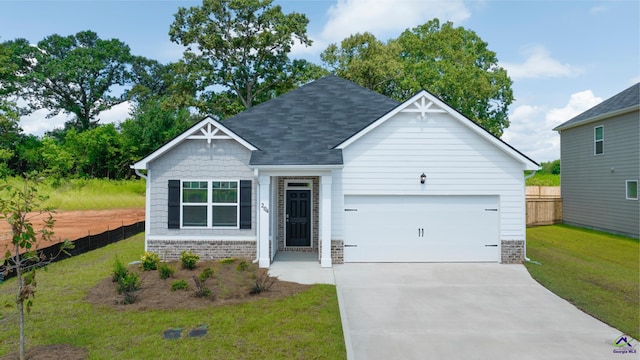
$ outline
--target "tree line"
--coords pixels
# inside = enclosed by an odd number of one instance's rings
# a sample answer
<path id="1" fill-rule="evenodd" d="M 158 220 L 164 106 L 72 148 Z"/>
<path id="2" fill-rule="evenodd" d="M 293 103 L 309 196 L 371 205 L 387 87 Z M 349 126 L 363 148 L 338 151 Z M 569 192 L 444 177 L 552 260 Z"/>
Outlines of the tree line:
<path id="1" fill-rule="evenodd" d="M 370 33 L 353 34 L 339 43 L 329 45 L 321 54 L 321 65 L 289 57 L 295 42 L 310 47 L 313 41 L 307 35 L 308 18 L 303 14 L 293 13 L 286 14 L 270 0 L 204 0 L 200 6 L 178 8 L 168 32 L 170 40 L 185 47 L 183 57 L 175 62 L 163 64 L 156 60 L 132 54 L 128 45 L 117 39 L 102 39 L 91 29 L 67 36 L 53 34 L 32 45 L 28 40 L 19 38 L 0 43 L 0 177 L 37 171 L 60 177 L 93 177 L 117 179 L 133 176 L 129 166 L 188 128 L 196 121 L 208 115 L 221 121 L 255 105 L 285 93 L 306 83 L 332 73 L 400 101 L 405 100 L 421 89 L 426 89 L 498 137 L 509 125 L 507 108 L 513 101 L 512 82 L 505 70 L 499 66 L 497 56 L 474 31 L 435 19 L 401 33 L 397 38 L 381 41 Z M 24 133 L 19 123 L 20 117 L 46 108 L 48 118 L 61 113 L 72 116 L 63 128 L 53 130 L 40 137 Z M 99 123 L 100 113 L 126 101 L 131 104 L 131 112 L 117 125 Z"/>

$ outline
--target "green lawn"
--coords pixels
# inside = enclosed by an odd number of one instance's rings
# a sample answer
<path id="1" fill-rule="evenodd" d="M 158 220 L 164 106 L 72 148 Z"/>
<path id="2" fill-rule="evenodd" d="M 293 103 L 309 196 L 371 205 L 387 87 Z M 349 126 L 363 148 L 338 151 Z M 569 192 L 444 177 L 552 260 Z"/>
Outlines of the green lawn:
<path id="1" fill-rule="evenodd" d="M 108 307 L 91 305 L 83 300 L 90 288 L 109 275 L 116 255 L 126 262 L 137 260 L 143 251 L 143 235 L 134 237 L 82 255 L 50 265 L 47 271 L 38 272 L 38 289 L 31 314 L 26 317 L 27 348 L 47 344 L 67 344 L 88 349 L 91 359 L 292 359 L 344 359 L 346 355 L 335 286 L 327 285 L 315 285 L 310 290 L 283 300 L 262 300 L 240 305 L 218 306 L 197 310 L 145 311 L 115 310 Z M 0 356 L 18 350 L 17 312 L 13 306 L 1 309 L 0 328 Z M 162 335 L 164 330 L 175 327 L 183 328 L 183 333 L 202 324 L 208 325 L 208 334 L 201 338 L 183 338 L 176 340 L 163 340 Z M 9 280 L 0 286 L 0 304 L 12 301 L 15 290 L 15 281 Z"/>
<path id="2" fill-rule="evenodd" d="M 561 225 L 527 228 L 527 257 L 542 264 L 529 263 L 525 264 L 534 279 L 553 292 L 572 303 L 582 310 L 636 339 L 640 338 L 640 250 L 638 240 L 594 231 Z"/>

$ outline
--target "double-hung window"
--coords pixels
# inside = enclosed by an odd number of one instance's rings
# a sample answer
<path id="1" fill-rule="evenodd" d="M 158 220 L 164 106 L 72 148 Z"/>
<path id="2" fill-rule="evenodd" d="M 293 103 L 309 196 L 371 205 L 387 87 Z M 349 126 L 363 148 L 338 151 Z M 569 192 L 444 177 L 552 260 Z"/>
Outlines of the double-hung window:
<path id="1" fill-rule="evenodd" d="M 598 126 L 594 128 L 594 154 L 596 155 L 603 154 L 604 150 L 604 130 L 603 126 Z"/>
<path id="2" fill-rule="evenodd" d="M 626 199 L 629 200 L 638 200 L 638 180 L 627 180 L 626 183 Z"/>
<path id="3" fill-rule="evenodd" d="M 182 227 L 226 228 L 238 228 L 239 210 L 239 200 L 238 181 L 182 181 L 181 207 L 182 211 Z"/>

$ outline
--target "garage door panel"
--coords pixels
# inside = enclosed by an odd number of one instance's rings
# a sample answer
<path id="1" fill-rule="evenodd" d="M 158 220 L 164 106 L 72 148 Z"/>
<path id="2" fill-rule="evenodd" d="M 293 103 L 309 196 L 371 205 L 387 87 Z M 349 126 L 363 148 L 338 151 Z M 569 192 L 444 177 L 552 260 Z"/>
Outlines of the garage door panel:
<path id="1" fill-rule="evenodd" d="M 499 261 L 499 217 L 497 196 L 346 196 L 345 201 L 345 250 L 344 258 L 346 262 L 388 262 Z"/>

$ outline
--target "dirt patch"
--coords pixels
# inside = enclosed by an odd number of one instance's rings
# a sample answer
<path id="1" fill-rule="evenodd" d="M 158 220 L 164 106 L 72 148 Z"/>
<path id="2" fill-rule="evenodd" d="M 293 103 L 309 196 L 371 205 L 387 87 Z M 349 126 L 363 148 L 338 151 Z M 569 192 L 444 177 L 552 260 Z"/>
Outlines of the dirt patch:
<path id="1" fill-rule="evenodd" d="M 133 304 L 123 304 L 124 295 L 116 293 L 116 285 L 111 278 L 106 278 L 89 291 L 85 300 L 95 305 L 104 305 L 123 310 L 180 309 L 195 309 L 207 307 L 241 303 L 263 299 L 280 299 L 296 294 L 308 289 L 311 286 L 269 278 L 273 283 L 269 290 L 252 296 L 250 292 L 257 279 L 265 277 L 267 269 L 258 269 L 256 265 L 240 259 L 226 265 L 216 261 L 206 261 L 198 262 L 195 269 L 191 270 L 181 269 L 179 262 L 170 262 L 169 266 L 173 267 L 176 271 L 170 279 L 161 279 L 157 270 L 149 271 L 142 271 L 137 264 L 129 267 L 129 271 L 138 272 L 141 280 L 141 287 L 135 294 L 137 298 Z M 197 297 L 194 277 L 198 278 L 201 273 L 207 268 L 212 269 L 213 275 L 205 281 L 205 286 L 211 290 L 212 295 L 207 297 Z M 188 289 L 172 291 L 171 287 L 173 282 L 183 280 L 188 284 Z M 239 264 L 244 261 L 249 267 L 244 270 L 238 270 Z"/>
<path id="2" fill-rule="evenodd" d="M 145 209 L 134 208 L 131 209 L 89 210 L 69 211 L 59 211 L 53 215 L 55 220 L 54 233 L 52 241 L 48 242 L 39 241 L 38 245 L 40 249 L 68 239 L 72 241 L 89 235 L 93 235 L 102 233 L 106 231 L 115 229 L 125 225 L 130 225 L 145 220 Z M 0 249 L 4 254 L 5 246 L 11 243 L 11 229 L 7 221 L 4 220 L 0 222 Z M 45 217 L 43 214 L 33 213 L 29 217 L 34 226 L 35 230 L 42 229 Z"/>
<path id="3" fill-rule="evenodd" d="M 26 350 L 25 358 L 31 360 L 84 360 L 88 358 L 88 353 L 86 349 L 64 344 L 55 344 L 53 345 L 47 345 L 39 346 Z M 19 352 L 11 353 L 0 358 L 0 360 L 15 360 L 19 359 Z"/>

